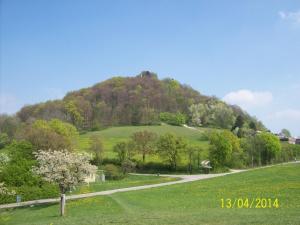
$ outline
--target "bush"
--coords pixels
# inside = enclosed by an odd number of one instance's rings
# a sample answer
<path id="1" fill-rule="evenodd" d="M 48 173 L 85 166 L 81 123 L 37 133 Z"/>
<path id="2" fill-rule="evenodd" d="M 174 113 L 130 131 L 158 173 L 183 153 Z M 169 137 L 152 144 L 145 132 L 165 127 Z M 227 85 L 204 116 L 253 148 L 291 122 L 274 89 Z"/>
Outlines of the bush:
<path id="1" fill-rule="evenodd" d="M 124 174 L 121 172 L 120 168 L 112 164 L 108 164 L 104 166 L 104 168 L 105 174 L 107 179 L 112 180 L 118 180 L 124 178 Z"/>
<path id="2" fill-rule="evenodd" d="M 166 112 L 162 112 L 161 114 L 160 112 L 160 119 L 161 121 L 171 125 L 180 126 L 183 124 L 185 124 L 186 120 L 186 116 L 184 114 L 180 113 L 179 112 L 175 114 L 173 113 Z"/>
<path id="3" fill-rule="evenodd" d="M 26 186 L 14 187 L 8 188 L 15 191 L 16 193 L 16 195 L 4 195 L 0 195 L 0 204 L 12 203 L 16 202 L 16 196 L 17 195 L 21 195 L 21 201 L 28 201 L 32 200 L 49 198 L 58 197 L 59 195 L 59 190 L 57 186 L 49 183 L 44 183 L 41 187 L 37 186 Z"/>
<path id="4" fill-rule="evenodd" d="M 136 164 L 130 160 L 128 159 L 127 159 L 123 161 L 122 164 L 122 168 L 123 174 L 129 173 L 130 172 L 134 172 L 136 167 Z"/>

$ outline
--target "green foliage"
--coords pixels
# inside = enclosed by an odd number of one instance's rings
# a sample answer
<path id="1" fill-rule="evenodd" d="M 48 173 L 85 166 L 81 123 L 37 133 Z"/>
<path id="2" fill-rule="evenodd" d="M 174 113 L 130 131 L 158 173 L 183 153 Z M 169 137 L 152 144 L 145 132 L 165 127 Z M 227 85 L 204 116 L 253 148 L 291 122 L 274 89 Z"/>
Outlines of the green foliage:
<path id="1" fill-rule="evenodd" d="M 261 157 L 261 161 L 263 165 L 271 163 L 271 162 L 281 151 L 281 145 L 279 139 L 274 135 L 270 133 L 266 132 L 262 132 L 257 135 L 258 141 L 258 145 L 260 149 Z"/>
<path id="2" fill-rule="evenodd" d="M 200 161 L 201 153 L 203 150 L 200 146 L 194 145 L 190 145 L 185 148 L 188 160 L 188 171 L 191 175 L 192 174 L 195 162 L 194 164 L 194 162 L 197 161 L 197 167 L 199 170 L 200 166 Z"/>
<path id="3" fill-rule="evenodd" d="M 73 124 L 77 126 L 81 126 L 83 122 L 84 119 L 83 118 L 74 102 L 75 101 L 70 101 L 65 103 L 65 108 L 66 112 L 70 119 L 72 123 Z"/>
<path id="4" fill-rule="evenodd" d="M 130 172 L 134 172 L 136 167 L 136 164 L 132 161 L 128 159 L 126 159 L 122 162 L 121 167 L 124 175 L 125 174 L 126 174 Z"/>
<path id="5" fill-rule="evenodd" d="M 172 169 L 176 170 L 178 162 L 179 162 L 180 158 L 180 152 L 184 151 L 187 145 L 185 141 L 185 140 L 180 137 L 176 137 L 176 136 L 170 133 L 161 136 L 160 137 L 157 144 L 157 151 L 160 156 L 165 159 L 166 159 Z"/>
<path id="6" fill-rule="evenodd" d="M 168 112 L 172 113 L 177 112 L 184 114 L 188 114 L 188 108 L 191 104 L 201 102 L 208 98 L 191 88 L 172 79 L 159 80 L 156 74 L 148 71 L 145 71 L 135 77 L 115 77 L 95 85 L 91 87 L 68 93 L 62 100 L 52 101 L 24 107 L 17 114 L 23 123 L 37 119 L 49 120 L 56 118 L 68 122 L 83 130 L 95 130 L 101 127 L 120 125 L 151 125 L 160 123 L 159 116 L 160 112 Z M 183 118 L 177 118 L 179 121 Z"/>
<path id="7" fill-rule="evenodd" d="M 228 163 L 231 158 L 231 156 L 233 148 L 231 141 L 225 134 L 224 136 L 224 132 L 212 132 L 209 137 L 210 141 L 209 158 L 211 162 L 213 169 L 217 169 L 218 168 L 223 167 Z"/>
<path id="8" fill-rule="evenodd" d="M 281 132 L 281 133 L 285 135 L 285 137 L 291 137 L 291 135 L 290 131 L 286 129 L 282 129 Z"/>
<path id="9" fill-rule="evenodd" d="M 0 149 L 4 148 L 8 143 L 9 145 L 10 141 L 8 135 L 5 133 L 0 132 Z"/>
<path id="10" fill-rule="evenodd" d="M 77 129 L 72 125 L 68 123 L 61 121 L 57 119 L 54 119 L 49 121 L 41 120 L 37 120 L 32 124 L 28 125 L 22 132 L 22 136 L 27 140 L 31 142 L 37 149 L 46 149 L 44 150 L 53 149 L 67 149 L 72 150 L 74 146 L 74 142 L 78 136 Z"/>
<path id="11" fill-rule="evenodd" d="M 241 129 L 243 126 L 245 122 L 244 121 L 244 117 L 242 115 L 238 115 L 236 118 L 234 125 L 232 128 L 232 130 L 236 129 L 237 128 Z"/>
<path id="12" fill-rule="evenodd" d="M 214 122 L 217 127 L 228 129 L 231 129 L 233 125 L 235 118 L 233 112 L 233 111 L 230 107 L 223 103 L 220 103 L 214 106 L 216 107 L 213 108 L 214 118 Z"/>
<path id="13" fill-rule="evenodd" d="M 8 203 L 12 203 L 16 202 L 16 195 L 17 195 L 20 195 L 22 201 L 27 201 L 34 200 L 38 199 L 55 198 L 59 196 L 59 190 L 57 186 L 49 183 L 43 183 L 42 185 L 38 185 L 32 186 L 25 185 L 17 187 L 12 187 L 12 188 L 16 193 L 17 194 L 15 195 L 6 196 L 0 195 L 0 203 L 3 204 Z"/>
<path id="14" fill-rule="evenodd" d="M 121 169 L 113 164 L 108 164 L 104 166 L 104 168 L 105 174 L 107 179 L 116 180 L 118 180 L 124 178 L 124 174 L 122 173 Z"/>
<path id="15" fill-rule="evenodd" d="M 291 144 L 282 142 L 281 147 L 282 145 L 282 149 L 280 153 L 280 154 L 277 155 L 277 161 L 284 162 L 285 162 L 289 161 L 294 160 L 300 157 L 300 145 Z"/>
<path id="16" fill-rule="evenodd" d="M 5 182 L 8 186 L 12 186 L 17 187 L 25 185 L 34 186 L 39 184 L 40 179 L 33 175 L 31 171 L 32 166 L 34 166 L 36 162 L 33 159 L 32 151 L 33 151 L 32 145 L 30 143 L 23 141 L 18 142 L 14 141 L 13 143 L 6 147 L 7 152 L 8 150 L 9 161 L 5 167 L 0 171 L 0 180 Z"/>
<path id="17" fill-rule="evenodd" d="M 256 123 L 253 121 L 251 121 L 249 125 L 249 128 L 256 131 L 257 129 L 258 131 Z"/>
<path id="18" fill-rule="evenodd" d="M 20 122 L 18 117 L 14 116 L 2 115 L 0 113 L 0 133 L 4 133 L 7 134 L 10 140 L 14 137 L 17 131 L 17 130 L 20 126 Z"/>
<path id="19" fill-rule="evenodd" d="M 133 146 L 131 147 L 134 147 L 138 153 L 142 154 L 142 158 L 143 162 L 145 162 L 145 158 L 147 154 L 150 154 L 154 152 L 156 138 L 156 134 L 155 133 L 145 130 L 143 131 L 135 132 L 132 136 L 131 138 L 133 142 Z"/>
<path id="20" fill-rule="evenodd" d="M 180 113 L 179 112 L 175 114 L 173 113 L 166 112 L 162 112 L 161 114 L 160 112 L 160 119 L 161 121 L 171 125 L 180 126 L 184 124 L 185 124 L 186 120 L 186 116 L 184 114 Z"/>
<path id="21" fill-rule="evenodd" d="M 128 159 L 128 143 L 126 142 L 121 142 L 117 143 L 113 148 L 113 151 L 118 154 L 117 155 L 120 165 L 121 164 L 125 161 L 124 160 Z"/>
<path id="22" fill-rule="evenodd" d="M 90 137 L 90 145 L 89 149 L 94 155 L 94 162 L 96 165 L 100 165 L 102 163 L 104 155 L 104 149 L 102 141 L 98 136 L 94 135 Z"/>

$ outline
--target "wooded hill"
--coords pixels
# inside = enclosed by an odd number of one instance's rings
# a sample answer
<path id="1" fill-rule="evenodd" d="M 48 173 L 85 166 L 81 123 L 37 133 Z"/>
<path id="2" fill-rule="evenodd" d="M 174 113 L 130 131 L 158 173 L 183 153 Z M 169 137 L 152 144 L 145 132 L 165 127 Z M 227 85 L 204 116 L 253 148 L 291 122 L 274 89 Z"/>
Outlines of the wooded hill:
<path id="1" fill-rule="evenodd" d="M 49 101 L 33 105 L 25 106 L 16 114 L 23 123 L 37 119 L 42 119 L 49 120 L 55 118 L 72 123 L 78 128 L 85 130 L 93 130 L 108 126 L 123 125 L 145 125 L 158 124 L 169 116 L 179 116 L 183 117 L 182 123 L 192 123 L 191 105 L 201 104 L 209 108 L 213 105 L 220 103 L 231 109 L 235 118 L 242 116 L 244 120 L 251 124 L 251 122 L 262 125 L 237 106 L 229 106 L 214 97 L 209 97 L 201 94 L 189 86 L 182 84 L 175 80 L 170 78 L 159 80 L 156 74 L 148 71 L 145 71 L 134 77 L 114 77 L 91 87 L 82 89 L 68 93 L 62 100 Z M 215 125 L 212 123 L 208 122 L 201 125 Z M 165 112 L 169 113 L 166 116 Z"/>

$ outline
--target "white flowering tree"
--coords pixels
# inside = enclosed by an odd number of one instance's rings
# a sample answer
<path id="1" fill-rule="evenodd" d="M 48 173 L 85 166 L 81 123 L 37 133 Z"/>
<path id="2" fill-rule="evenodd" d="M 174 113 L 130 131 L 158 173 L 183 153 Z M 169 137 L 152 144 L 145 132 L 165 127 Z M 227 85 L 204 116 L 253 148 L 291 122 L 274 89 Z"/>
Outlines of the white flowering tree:
<path id="1" fill-rule="evenodd" d="M 65 192 L 77 184 L 84 183 L 86 177 L 92 174 L 96 173 L 97 167 L 90 164 L 89 161 L 89 156 L 72 153 L 66 150 L 57 151 L 47 150 L 49 151 L 39 150 L 35 155 L 39 165 L 33 169 L 35 173 L 43 177 L 43 179 L 49 182 L 54 183 L 58 185 L 61 193 L 61 215 L 64 216 L 65 198 Z"/>

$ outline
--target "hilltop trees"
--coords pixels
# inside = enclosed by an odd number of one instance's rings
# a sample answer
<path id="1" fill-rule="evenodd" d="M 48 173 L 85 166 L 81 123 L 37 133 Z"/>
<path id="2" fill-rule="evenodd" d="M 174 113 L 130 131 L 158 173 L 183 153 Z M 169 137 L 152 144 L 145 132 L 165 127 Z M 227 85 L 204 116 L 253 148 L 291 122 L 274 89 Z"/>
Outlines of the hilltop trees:
<path id="1" fill-rule="evenodd" d="M 173 79 L 169 79 L 159 80 L 156 74 L 146 71 L 135 77 L 115 77 L 93 86 L 69 93 L 61 100 L 54 101 L 23 107 L 17 115 L 24 122 L 40 119 L 49 120 L 55 118 L 71 123 L 79 129 L 96 129 L 102 126 L 117 125 L 147 125 L 159 123 L 159 116 L 161 112 L 188 114 L 188 108 L 191 104 L 201 102 L 207 98 L 187 85 L 183 85 Z"/>
<path id="2" fill-rule="evenodd" d="M 229 106 L 224 103 L 220 101 L 214 100 L 212 100 L 206 103 L 202 103 L 191 105 L 189 109 L 190 110 L 191 122 L 194 125 L 210 126 L 214 126 L 227 129 L 232 127 L 234 122 L 235 117 L 233 111 Z"/>

